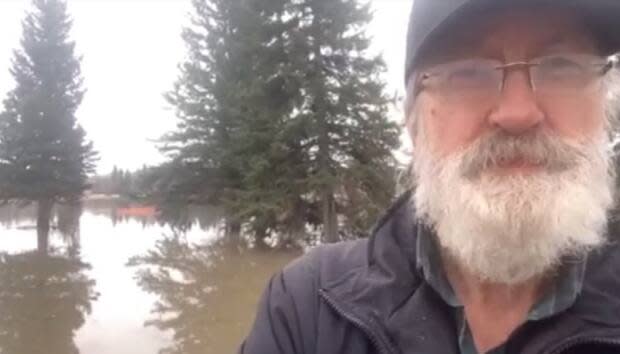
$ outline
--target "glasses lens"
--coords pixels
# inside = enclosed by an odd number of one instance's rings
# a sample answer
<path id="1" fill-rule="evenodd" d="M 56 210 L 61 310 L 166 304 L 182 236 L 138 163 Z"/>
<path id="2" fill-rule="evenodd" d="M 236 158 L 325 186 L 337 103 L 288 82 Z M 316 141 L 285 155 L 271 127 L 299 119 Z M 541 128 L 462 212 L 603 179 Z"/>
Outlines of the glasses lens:
<path id="1" fill-rule="evenodd" d="M 561 55 L 544 57 L 536 60 L 536 65 L 531 68 L 531 72 L 532 80 L 537 91 L 547 94 L 558 95 L 575 94 L 593 82 L 599 77 L 602 66 L 598 57 L 587 55 L 575 55 Z"/>
<path id="2" fill-rule="evenodd" d="M 460 100 L 460 102 L 465 103 L 482 99 L 488 99 L 497 96 L 501 85 L 502 75 L 501 70 L 496 70 L 500 63 L 494 60 L 476 59 L 468 59 L 439 65 L 433 69 L 435 73 L 439 90 L 446 98 Z"/>

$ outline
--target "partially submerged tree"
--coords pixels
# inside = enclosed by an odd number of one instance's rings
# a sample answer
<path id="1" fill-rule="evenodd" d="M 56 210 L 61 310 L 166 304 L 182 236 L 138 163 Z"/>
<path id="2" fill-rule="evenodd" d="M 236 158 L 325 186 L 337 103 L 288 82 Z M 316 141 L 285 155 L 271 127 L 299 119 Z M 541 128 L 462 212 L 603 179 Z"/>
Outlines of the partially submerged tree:
<path id="1" fill-rule="evenodd" d="M 389 101 L 381 75 L 385 71 L 384 63 L 380 56 L 369 55 L 370 40 L 364 32 L 372 17 L 369 4 L 361 4 L 357 1 L 337 0 L 301 0 L 291 2 L 291 15 L 299 19 L 299 25 L 291 35 L 295 39 L 293 60 L 302 76 L 300 92 L 302 98 L 293 117 L 305 121 L 305 150 L 310 162 L 306 183 L 312 187 L 312 196 L 320 203 L 324 242 L 336 242 L 342 235 L 364 235 L 367 227 L 377 217 L 378 211 L 388 204 L 394 193 L 396 163 L 391 152 L 399 146 L 397 125 L 388 120 Z"/>
<path id="2" fill-rule="evenodd" d="M 164 193 L 175 200 L 216 205 L 223 209 L 229 232 L 238 234 L 243 226 L 258 242 L 276 233 L 284 239 L 304 237 L 308 225 L 321 228 L 325 242 L 335 242 L 343 236 L 364 236 L 366 229 L 394 194 L 396 163 L 390 152 L 398 146 L 398 128 L 387 119 L 389 102 L 380 76 L 384 69 L 382 58 L 367 54 L 370 42 L 364 30 L 371 18 L 369 5 L 360 5 L 357 1 L 327 0 L 194 0 L 194 17 L 183 35 L 188 47 L 188 59 L 181 66 L 181 75 L 168 99 L 175 108 L 179 119 L 178 128 L 163 139 L 163 151 L 169 154 L 175 173 L 166 184 L 172 188 Z"/>
<path id="3" fill-rule="evenodd" d="M 11 72 L 17 84 L 4 101 L 4 111 L 0 116 L 0 200 L 18 200 L 37 203 L 38 207 L 37 225 L 38 235 L 38 247 L 41 252 L 47 252 L 49 226 L 52 207 L 57 202 L 76 202 L 88 187 L 87 178 L 94 169 L 95 155 L 92 144 L 85 138 L 85 132 L 77 122 L 75 113 L 82 100 L 84 93 L 79 60 L 74 51 L 75 44 L 69 37 L 72 23 L 67 13 L 66 4 L 63 0 L 33 0 L 33 6 L 23 22 L 23 32 L 20 49 L 15 50 Z"/>

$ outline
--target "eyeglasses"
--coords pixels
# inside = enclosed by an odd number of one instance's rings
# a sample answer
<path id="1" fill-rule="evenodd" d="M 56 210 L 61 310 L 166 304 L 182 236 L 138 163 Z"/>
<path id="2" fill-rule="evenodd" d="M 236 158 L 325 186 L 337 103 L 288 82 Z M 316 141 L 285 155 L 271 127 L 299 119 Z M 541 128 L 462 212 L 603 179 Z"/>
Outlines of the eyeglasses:
<path id="1" fill-rule="evenodd" d="M 562 54 L 539 57 L 529 61 L 506 63 L 492 59 L 477 58 L 453 61 L 434 66 L 420 75 L 415 86 L 417 95 L 421 89 L 432 89 L 451 102 L 456 99 L 461 103 L 475 102 L 479 100 L 499 98 L 504 87 L 506 72 L 523 68 L 527 69 L 529 73 L 529 83 L 533 91 L 538 95 L 559 98 L 573 98 L 594 82 L 603 76 L 620 62 L 620 52 L 605 58 L 599 56 L 586 54 Z"/>

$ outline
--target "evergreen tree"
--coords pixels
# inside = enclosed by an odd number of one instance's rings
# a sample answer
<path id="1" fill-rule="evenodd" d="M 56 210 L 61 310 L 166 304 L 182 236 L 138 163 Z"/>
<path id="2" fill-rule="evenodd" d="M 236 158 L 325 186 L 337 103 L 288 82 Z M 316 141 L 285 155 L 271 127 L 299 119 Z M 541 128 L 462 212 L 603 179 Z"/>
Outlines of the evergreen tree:
<path id="1" fill-rule="evenodd" d="M 91 143 L 86 140 L 85 132 L 77 122 L 75 114 L 84 94 L 80 68 L 80 58 L 76 57 L 74 49 L 75 45 L 69 38 L 72 23 L 67 13 L 66 4 L 63 0 L 33 0 L 32 9 L 25 17 L 20 49 L 15 51 L 11 71 L 16 83 L 15 88 L 9 92 L 4 102 L 4 111 L 0 117 L 0 200 L 15 199 L 38 203 L 38 217 L 37 222 L 39 251 L 47 252 L 47 238 L 51 210 L 54 202 L 71 202 L 79 199 L 88 186 L 87 177 L 94 170 L 95 154 Z"/>
<path id="2" fill-rule="evenodd" d="M 230 190 L 236 188 L 240 181 L 240 177 L 234 167 L 234 158 L 226 158 L 232 144 L 230 136 L 234 123 L 234 103 L 229 102 L 232 91 L 228 84 L 236 81 L 232 76 L 233 72 L 223 70 L 230 55 L 226 46 L 230 41 L 233 30 L 229 15 L 239 0 L 218 0 L 210 1 L 192 0 L 194 13 L 191 19 L 191 25 L 184 29 L 182 36 L 188 49 L 188 59 L 180 67 L 181 74 L 172 92 L 167 95 L 167 99 L 176 109 L 180 121 L 176 132 L 168 134 L 164 139 L 165 145 L 162 150 L 168 154 L 176 163 L 175 175 L 177 182 L 171 184 L 173 196 L 188 202 L 218 204 L 230 198 Z"/>
<path id="3" fill-rule="evenodd" d="M 288 57 L 293 50 L 293 38 L 289 35 L 298 25 L 298 20 L 288 15 L 289 0 L 245 0 L 243 8 L 245 15 L 239 32 L 243 46 L 241 57 L 248 61 L 238 93 L 238 99 L 243 110 L 241 123 L 235 137 L 237 141 L 235 155 L 240 157 L 240 172 L 243 177 L 234 208 L 258 243 L 268 236 L 277 236 L 281 244 L 304 236 L 306 225 L 315 206 L 303 197 L 312 191 L 306 181 L 308 158 L 304 146 L 304 122 L 291 117 L 301 99 L 301 78 L 296 67 L 292 65 Z"/>
<path id="4" fill-rule="evenodd" d="M 257 198 L 255 192 L 264 192 L 264 183 L 273 183 L 271 151 L 277 148 L 276 134 L 290 100 L 287 99 L 286 85 L 276 71 L 283 59 L 282 45 L 277 46 L 273 38 L 283 31 L 278 25 L 277 12 L 283 13 L 284 0 L 257 1 L 237 0 L 193 0 L 194 14 L 191 25 L 185 29 L 183 36 L 188 48 L 188 59 L 181 67 L 181 75 L 172 92 L 167 95 L 169 102 L 176 107 L 180 121 L 177 131 L 166 136 L 164 149 L 175 162 L 176 181 L 168 184 L 173 188 L 168 195 L 188 202 L 217 205 L 224 209 L 229 233 L 239 234 L 242 222 L 252 220 L 252 228 L 261 239 L 274 224 L 275 216 L 267 199 Z M 269 172 L 269 180 L 257 181 Z"/>
<path id="5" fill-rule="evenodd" d="M 336 242 L 340 234 L 356 236 L 363 235 L 382 209 L 388 204 L 394 193 L 396 163 L 391 153 L 398 145 L 398 127 L 387 119 L 389 101 L 381 75 L 384 71 L 384 62 L 380 56 L 373 57 L 368 54 L 370 40 L 364 32 L 371 19 L 370 3 L 362 4 L 353 0 L 298 0 L 291 3 L 290 9 L 292 16 L 299 20 L 299 25 L 291 35 L 295 40 L 291 57 L 302 76 L 302 100 L 297 108 L 298 114 L 306 124 L 304 140 L 309 142 L 305 147 L 311 162 L 306 183 L 313 186 L 313 195 L 320 203 L 324 242 Z"/>
<path id="6" fill-rule="evenodd" d="M 371 18 L 369 6 L 348 0 L 193 0 L 195 11 L 192 24 L 183 34 L 189 50 L 188 60 L 181 66 L 181 75 L 173 91 L 168 96 L 180 120 L 176 131 L 166 136 L 164 151 L 169 153 L 176 167 L 175 181 L 168 180 L 170 195 L 187 201 L 213 204 L 225 208 L 229 227 L 238 232 L 242 224 L 260 241 L 274 233 L 288 239 L 303 237 L 307 225 L 322 226 L 325 242 L 337 241 L 341 235 L 362 236 L 393 195 L 395 162 L 390 152 L 398 146 L 398 127 L 387 120 L 388 101 L 380 75 L 384 69 L 383 59 L 366 54 L 370 43 L 363 31 Z"/>

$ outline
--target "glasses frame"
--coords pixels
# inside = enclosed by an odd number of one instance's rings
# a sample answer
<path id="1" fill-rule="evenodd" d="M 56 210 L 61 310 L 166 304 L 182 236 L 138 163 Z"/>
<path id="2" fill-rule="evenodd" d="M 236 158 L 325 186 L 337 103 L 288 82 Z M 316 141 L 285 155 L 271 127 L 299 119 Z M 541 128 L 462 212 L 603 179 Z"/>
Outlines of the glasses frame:
<path id="1" fill-rule="evenodd" d="M 530 68 L 540 65 L 540 58 L 536 58 L 530 61 L 518 61 L 502 64 L 495 67 L 496 70 L 500 70 L 503 72 L 501 81 L 498 87 L 498 93 L 501 93 L 503 89 L 507 71 L 522 68 L 527 68 L 530 87 L 536 92 L 536 87 L 533 81 Z M 604 57 L 600 57 L 601 61 L 598 63 L 589 63 L 594 67 L 599 68 L 597 75 L 601 77 L 607 74 L 611 70 L 620 66 L 620 52 Z M 413 97 L 417 96 L 424 88 L 424 82 L 435 77 L 445 74 L 441 72 L 423 71 L 417 78 L 414 87 Z"/>

